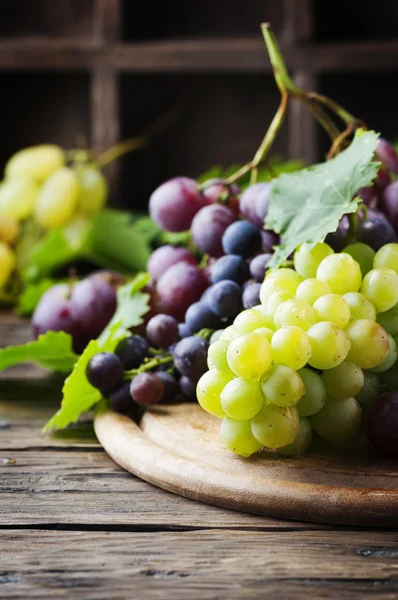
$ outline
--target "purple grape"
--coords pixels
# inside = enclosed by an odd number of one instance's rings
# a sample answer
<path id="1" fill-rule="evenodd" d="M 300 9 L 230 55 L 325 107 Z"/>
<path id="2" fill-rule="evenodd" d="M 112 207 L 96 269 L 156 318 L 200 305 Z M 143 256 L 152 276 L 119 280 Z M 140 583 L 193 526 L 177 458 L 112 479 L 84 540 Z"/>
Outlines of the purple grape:
<path id="1" fill-rule="evenodd" d="M 355 196 L 359 196 L 364 204 L 369 207 L 373 208 L 377 206 L 378 202 L 378 198 L 377 191 L 374 186 L 367 186 L 362 188 L 361 188 L 356 192 Z"/>
<path id="2" fill-rule="evenodd" d="M 189 306 L 193 303 L 199 300 L 204 291 L 208 286 L 208 281 L 204 273 L 197 267 L 183 262 L 172 266 L 162 276 L 157 283 L 154 299 L 155 310 L 159 313 L 169 314 L 178 320 L 182 321 Z"/>
<path id="3" fill-rule="evenodd" d="M 374 401 L 366 412 L 365 421 L 365 431 L 368 438 L 374 447 L 384 454 L 397 457 L 398 455 L 398 392 L 386 392 Z"/>
<path id="4" fill-rule="evenodd" d="M 174 350 L 173 357 L 175 366 L 182 375 L 185 375 L 196 382 L 207 369 L 207 358 L 208 342 L 202 338 L 196 336 L 192 336 L 182 339 L 176 346 Z"/>
<path id="5" fill-rule="evenodd" d="M 116 309 L 117 303 L 116 289 L 99 276 L 84 279 L 76 284 L 71 293 L 71 307 L 73 319 L 80 324 L 81 329 L 84 335 L 91 339 L 97 338 L 112 318 Z"/>
<path id="6" fill-rule="evenodd" d="M 225 206 L 217 204 L 212 204 L 201 209 L 196 215 L 192 222 L 191 231 L 193 240 L 198 249 L 202 252 L 216 258 L 223 255 L 222 240 L 223 235 L 226 230 L 235 220 L 234 214 Z"/>
<path id="7" fill-rule="evenodd" d="M 174 401 L 179 391 L 179 383 L 175 377 L 169 373 L 165 371 L 157 371 L 157 377 L 162 381 L 163 385 L 163 393 L 161 399 L 162 402 L 170 402 Z"/>
<path id="8" fill-rule="evenodd" d="M 181 323 L 179 323 L 178 326 L 180 338 L 183 338 L 191 336 L 193 333 L 185 322 Z"/>
<path id="9" fill-rule="evenodd" d="M 72 304 L 70 299 L 71 287 L 66 284 L 58 284 L 46 291 L 41 298 L 39 303 L 36 308 L 32 317 L 32 331 L 35 338 L 49 330 L 56 331 L 64 331 L 72 336 L 74 350 L 81 353 L 89 340 L 82 330 L 80 324 L 76 322 L 73 315 Z"/>
<path id="10" fill-rule="evenodd" d="M 242 309 L 242 291 L 239 285 L 234 282 L 226 280 L 222 280 L 212 286 L 209 292 L 208 303 L 212 311 L 221 318 L 234 318 Z"/>
<path id="11" fill-rule="evenodd" d="M 280 240 L 278 235 L 272 231 L 268 230 L 262 230 L 261 232 L 262 248 L 261 248 L 264 253 L 272 254 L 274 246 L 278 245 Z"/>
<path id="12" fill-rule="evenodd" d="M 398 157 L 396 152 L 392 145 L 387 140 L 383 138 L 379 138 L 376 149 L 375 155 L 376 159 L 383 163 L 384 166 L 391 171 L 396 174 L 398 174 Z"/>
<path id="13" fill-rule="evenodd" d="M 398 226 L 398 181 L 389 184 L 384 190 L 382 194 L 381 201 L 381 206 L 386 216 L 394 227 L 397 228 Z"/>
<path id="14" fill-rule="evenodd" d="M 202 301 L 195 302 L 188 309 L 185 316 L 185 321 L 189 329 L 194 333 L 198 332 L 203 329 L 217 329 L 220 325 L 220 319 L 211 309 L 207 303 Z"/>
<path id="15" fill-rule="evenodd" d="M 184 177 L 177 177 L 164 183 L 153 192 L 149 201 L 149 209 L 150 215 L 153 220 L 161 229 L 171 232 L 179 232 L 188 230 L 191 226 L 192 220 L 196 214 L 207 202 L 200 192 L 197 182 L 191 179 Z"/>
<path id="16" fill-rule="evenodd" d="M 243 305 L 245 309 L 251 308 L 260 304 L 259 296 L 261 284 L 256 282 L 250 284 L 244 289 L 242 297 Z"/>
<path id="17" fill-rule="evenodd" d="M 93 356 L 89 362 L 86 369 L 86 376 L 90 384 L 105 394 L 118 386 L 122 383 L 124 374 L 122 365 L 120 359 L 115 354 L 108 352 L 103 352 Z"/>
<path id="18" fill-rule="evenodd" d="M 262 184 L 258 184 L 263 186 L 261 190 L 258 194 L 255 206 L 256 206 L 256 213 L 261 223 L 261 228 L 263 228 L 266 217 L 268 213 L 268 209 L 270 200 L 270 194 L 271 188 L 270 183 L 264 183 Z"/>
<path id="19" fill-rule="evenodd" d="M 342 230 L 339 228 L 334 232 L 327 234 L 327 235 L 324 241 L 336 252 L 341 252 L 347 244 L 347 234 L 344 234 Z"/>
<path id="20" fill-rule="evenodd" d="M 196 382 L 192 381 L 188 376 L 182 376 L 179 382 L 179 386 L 182 394 L 183 394 L 183 400 L 191 402 L 196 400 Z"/>
<path id="21" fill-rule="evenodd" d="M 261 249 L 262 242 L 260 229 L 259 229 L 247 221 L 241 220 L 229 225 L 222 238 L 222 245 L 223 249 L 226 254 L 235 254 L 245 258 L 250 258 L 259 252 Z"/>
<path id="22" fill-rule="evenodd" d="M 124 369 L 128 370 L 138 368 L 142 363 L 148 352 L 149 345 L 146 339 L 139 335 L 134 334 L 120 341 L 116 348 L 115 353 L 119 358 Z"/>
<path id="23" fill-rule="evenodd" d="M 376 180 L 376 184 L 377 188 L 381 191 L 391 183 L 391 178 L 388 171 L 384 168 L 380 168 L 378 171 Z"/>
<path id="24" fill-rule="evenodd" d="M 363 242 L 368 245 L 376 251 L 380 249 L 384 245 L 388 243 L 397 242 L 397 236 L 393 228 L 385 218 L 377 217 L 373 217 L 361 223 L 360 223 L 357 229 L 356 234 L 357 241 Z"/>
<path id="25" fill-rule="evenodd" d="M 130 387 L 130 392 L 132 397 L 138 404 L 146 406 L 157 404 L 161 400 L 164 390 L 164 385 L 158 374 L 147 372 L 143 372 L 135 376 L 131 382 Z"/>
<path id="26" fill-rule="evenodd" d="M 222 280 L 228 280 L 233 281 L 239 284 L 243 284 L 250 276 L 249 266 L 241 256 L 231 254 L 219 258 L 214 264 L 211 269 L 211 281 L 215 283 Z"/>
<path id="27" fill-rule="evenodd" d="M 272 255 L 268 253 L 264 254 L 261 254 L 253 258 L 250 264 L 250 273 L 253 279 L 257 282 L 263 283 L 265 275 L 267 270 L 267 266 L 272 257 Z"/>
<path id="28" fill-rule="evenodd" d="M 165 272 L 168 268 L 180 262 L 186 262 L 193 265 L 197 264 L 196 258 L 188 248 L 176 247 L 169 245 L 164 245 L 155 250 L 150 257 L 147 264 L 147 271 L 150 273 L 152 281 L 157 281 Z"/>
<path id="29" fill-rule="evenodd" d="M 210 204 L 220 203 L 226 206 L 238 217 L 240 209 L 239 202 L 240 188 L 235 184 L 229 184 L 226 179 L 216 178 L 204 182 L 201 187 L 203 195 Z"/>
<path id="30" fill-rule="evenodd" d="M 130 391 L 130 382 L 126 381 L 120 385 L 115 389 L 108 393 L 108 398 L 112 409 L 118 412 L 125 412 L 131 410 L 133 407 L 133 400 Z"/>
<path id="31" fill-rule="evenodd" d="M 264 218 L 261 218 L 261 214 L 259 215 L 257 211 L 257 206 L 258 204 L 262 205 L 264 201 L 259 201 L 259 197 L 269 197 L 269 183 L 257 183 L 248 187 L 241 196 L 240 205 L 240 209 L 241 213 L 249 222 L 258 227 L 263 228 L 264 222 Z"/>
<path id="32" fill-rule="evenodd" d="M 172 316 L 165 314 L 157 314 L 148 321 L 146 328 L 146 336 L 150 343 L 157 348 L 162 348 L 166 349 L 177 342 L 179 338 L 178 322 Z"/>

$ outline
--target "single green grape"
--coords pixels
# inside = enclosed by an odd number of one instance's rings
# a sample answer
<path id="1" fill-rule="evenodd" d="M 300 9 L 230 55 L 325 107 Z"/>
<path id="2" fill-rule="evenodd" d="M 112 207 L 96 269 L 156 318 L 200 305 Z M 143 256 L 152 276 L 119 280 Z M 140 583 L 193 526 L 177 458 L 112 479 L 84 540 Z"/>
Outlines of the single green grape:
<path id="1" fill-rule="evenodd" d="M 272 358 L 271 347 L 265 336 L 253 333 L 249 333 L 238 337 L 231 342 L 227 351 L 227 355 L 228 365 L 235 374 L 240 377 L 258 379 L 265 373 L 270 366 Z"/>
<path id="2" fill-rule="evenodd" d="M 225 386 L 231 381 L 231 377 L 225 373 L 212 369 L 203 374 L 198 382 L 196 391 L 199 404 L 204 410 L 220 418 L 224 418 L 225 414 L 221 404 L 220 396 Z"/>
<path id="3" fill-rule="evenodd" d="M 264 404 L 265 399 L 258 381 L 251 379 L 245 379 L 238 377 L 229 381 L 225 386 L 221 393 L 221 405 L 226 415 L 231 418 L 238 420 L 243 420 L 250 419 L 256 415 L 261 409 Z"/>
<path id="4" fill-rule="evenodd" d="M 322 379 L 327 393 L 330 396 L 337 398 L 347 398 L 356 396 L 362 388 L 364 383 L 364 374 L 361 368 L 357 365 L 348 361 L 344 361 L 336 367 L 329 370 L 325 370 L 322 375 Z"/>
<path id="5" fill-rule="evenodd" d="M 230 325 L 224 329 L 219 338 L 220 340 L 224 340 L 231 341 L 240 335 L 234 329 L 233 325 Z"/>
<path id="6" fill-rule="evenodd" d="M 283 364 L 295 370 L 302 368 L 308 361 L 311 355 L 311 341 L 306 332 L 295 326 L 282 327 L 274 333 L 271 343 L 273 361 L 277 364 Z"/>
<path id="7" fill-rule="evenodd" d="M 347 246 L 343 249 L 343 253 L 349 254 L 359 265 L 361 270 L 362 276 L 363 278 L 373 267 L 373 262 L 375 255 L 375 251 L 371 247 L 366 244 L 360 242 L 356 242 Z"/>
<path id="8" fill-rule="evenodd" d="M 385 357 L 379 365 L 370 369 L 375 373 L 380 373 L 386 371 L 391 368 L 397 359 L 398 353 L 396 340 L 392 336 L 388 335 L 389 345 L 388 351 Z"/>
<path id="9" fill-rule="evenodd" d="M 289 457 L 298 455 L 304 453 L 310 444 L 312 440 L 312 428 L 310 422 L 307 418 L 303 417 L 300 420 L 300 425 L 296 437 L 293 442 L 285 446 L 278 448 L 278 452 L 283 456 Z"/>
<path id="10" fill-rule="evenodd" d="M 207 364 L 209 369 L 215 369 L 222 372 L 227 374 L 233 378 L 234 375 L 228 365 L 227 358 L 227 350 L 229 346 L 230 342 L 227 340 L 218 340 L 210 344 L 208 351 L 207 360 Z"/>
<path id="11" fill-rule="evenodd" d="M 8 161 L 5 168 L 5 174 L 7 178 L 12 178 L 27 177 L 35 179 L 39 183 L 43 182 L 53 173 L 65 165 L 65 159 L 63 150 L 58 146 L 50 144 L 43 144 L 23 149 L 15 153 Z"/>
<path id="12" fill-rule="evenodd" d="M 365 295 L 359 292 L 349 292 L 343 296 L 348 305 L 350 309 L 351 319 L 365 319 L 373 321 L 377 320 L 376 319 L 376 309 L 374 305 L 371 301 L 367 299 Z M 398 328 L 397 331 L 398 334 Z"/>
<path id="13" fill-rule="evenodd" d="M 12 273 L 15 268 L 16 264 L 16 258 L 14 253 L 12 249 L 4 242 L 0 242 L 0 287 L 4 286 L 10 278 Z"/>
<path id="14" fill-rule="evenodd" d="M 314 324 L 317 322 L 317 314 L 313 307 L 305 301 L 294 298 L 293 299 L 282 302 L 277 308 L 274 315 L 274 323 L 276 328 L 291 326 L 295 326 L 299 327 L 305 331 Z"/>
<path id="15" fill-rule="evenodd" d="M 326 391 L 321 376 L 311 369 L 307 368 L 301 368 L 298 372 L 305 386 L 305 393 L 300 399 L 296 406 L 296 408 L 300 417 L 306 416 L 310 416 L 320 411 L 326 400 Z"/>
<path id="16" fill-rule="evenodd" d="M 345 332 L 334 323 L 330 322 L 319 322 L 311 327 L 307 333 L 311 341 L 311 348 L 312 346 L 311 356 L 308 361 L 309 365 L 317 369 L 330 369 L 338 365 L 346 359 L 350 347 L 350 343 Z"/>
<path id="17" fill-rule="evenodd" d="M 293 294 L 285 290 L 281 290 L 279 291 L 273 292 L 269 298 L 264 306 L 265 313 L 270 316 L 270 318 L 274 319 L 274 315 L 279 305 L 286 301 L 294 298 Z"/>
<path id="18" fill-rule="evenodd" d="M 285 290 L 295 295 L 296 290 L 302 279 L 298 273 L 292 269 L 286 268 L 280 268 L 268 272 L 262 285 L 260 291 L 260 301 L 264 306 L 273 292 Z"/>
<path id="19" fill-rule="evenodd" d="M 295 269 L 303 279 L 312 278 L 316 277 L 317 269 L 322 260 L 328 256 L 334 254 L 333 250 L 329 245 L 324 242 L 319 242 L 315 244 L 305 243 L 301 244 L 297 250 L 295 251 L 293 260 Z"/>
<path id="20" fill-rule="evenodd" d="M 77 172 L 80 189 L 77 206 L 78 211 L 86 215 L 91 215 L 95 214 L 101 210 L 105 204 L 108 193 L 108 187 L 107 180 L 99 169 L 92 165 L 85 165 L 78 168 Z"/>
<path id="21" fill-rule="evenodd" d="M 252 332 L 258 334 L 265 336 L 268 342 L 271 343 L 272 338 L 275 332 L 272 330 L 268 328 L 264 327 L 261 327 L 257 329 Z"/>
<path id="22" fill-rule="evenodd" d="M 231 451 L 239 456 L 248 457 L 261 449 L 262 445 L 253 435 L 252 433 L 250 420 L 236 420 L 226 417 L 222 420 L 220 431 L 222 440 L 225 446 Z"/>
<path id="23" fill-rule="evenodd" d="M 20 235 L 21 229 L 20 223 L 16 219 L 0 214 L 0 241 L 4 242 L 12 245 L 16 243 Z"/>
<path id="24" fill-rule="evenodd" d="M 377 268 L 371 270 L 364 278 L 361 287 L 361 292 L 375 305 L 377 312 L 383 312 L 392 308 L 398 301 L 398 275 L 393 269 L 383 268 Z"/>
<path id="25" fill-rule="evenodd" d="M 340 399 L 328 397 L 324 406 L 317 414 L 312 417 L 312 424 L 315 430 L 321 438 L 331 442 L 343 442 L 348 440 L 355 436 L 358 432 L 361 424 L 362 410 L 355 398 L 348 398 Z"/>
<path id="26" fill-rule="evenodd" d="M 356 400 L 363 406 L 369 406 L 380 394 L 380 383 L 379 378 L 377 374 L 369 371 L 364 371 L 364 383 L 362 389 L 358 392 L 356 396 Z"/>
<path id="27" fill-rule="evenodd" d="M 398 243 L 390 243 L 381 247 L 377 252 L 374 258 L 373 265 L 374 268 L 385 268 L 392 269 L 398 274 Z"/>
<path id="28" fill-rule="evenodd" d="M 294 407 L 278 407 L 271 404 L 269 405 L 264 405 L 260 412 L 251 420 L 252 433 L 257 440 L 264 446 L 268 448 L 279 448 L 287 445 L 293 442 L 298 432 L 300 425 L 300 420 L 297 411 Z"/>
<path id="29" fill-rule="evenodd" d="M 267 400 L 278 407 L 292 406 L 296 405 L 305 392 L 305 386 L 299 374 L 288 366 L 284 365 L 273 365 L 262 378 L 260 382 L 262 391 Z"/>
<path id="30" fill-rule="evenodd" d="M 318 298 L 326 294 L 333 293 L 328 283 L 324 281 L 321 281 L 315 278 L 309 278 L 300 283 L 296 291 L 296 298 L 307 302 L 312 306 Z"/>
<path id="31" fill-rule="evenodd" d="M 210 344 L 212 344 L 220 339 L 221 336 L 224 330 L 222 329 L 218 329 L 213 332 L 210 338 Z"/>
<path id="32" fill-rule="evenodd" d="M 235 331 L 240 335 L 242 334 L 251 333 L 255 330 L 262 327 L 268 327 L 270 320 L 261 307 L 261 310 L 258 310 L 258 307 L 253 307 L 253 308 L 244 310 L 235 318 L 233 326 Z"/>
<path id="33" fill-rule="evenodd" d="M 46 229 L 55 229 L 65 226 L 72 218 L 77 206 L 78 198 L 80 189 L 76 173 L 71 168 L 63 167 L 51 175 L 44 183 L 39 193 L 36 204 L 35 213 L 36 219 L 40 226 Z"/>
<path id="34" fill-rule="evenodd" d="M 342 329 L 347 325 L 350 319 L 350 308 L 347 302 L 341 295 L 335 294 L 326 294 L 326 295 L 319 297 L 315 302 L 313 306 L 316 312 L 318 321 L 325 321 L 332 322 Z"/>
<path id="35" fill-rule="evenodd" d="M 6 180 L 0 184 L 0 214 L 18 221 L 24 220 L 32 215 L 37 199 L 39 191 L 39 187 L 33 179 L 26 177 L 18 178 Z"/>
<path id="36" fill-rule="evenodd" d="M 318 268 L 316 276 L 318 280 L 326 281 L 329 285 L 333 293 L 344 295 L 349 292 L 357 292 L 360 288 L 362 276 L 360 267 L 356 261 L 349 255 L 344 253 L 340 253 L 330 255 L 323 259 Z"/>
<path id="37" fill-rule="evenodd" d="M 390 335 L 394 336 L 398 334 L 398 303 L 393 306 L 393 307 L 386 311 L 381 313 L 377 313 L 377 321 Z"/>
<path id="38" fill-rule="evenodd" d="M 389 347 L 389 341 L 387 332 L 376 322 L 364 319 L 359 319 L 349 323 L 346 329 L 346 333 L 350 342 L 351 346 L 347 356 L 348 360 L 355 363 L 363 369 L 369 369 L 378 366 L 387 355 Z"/>

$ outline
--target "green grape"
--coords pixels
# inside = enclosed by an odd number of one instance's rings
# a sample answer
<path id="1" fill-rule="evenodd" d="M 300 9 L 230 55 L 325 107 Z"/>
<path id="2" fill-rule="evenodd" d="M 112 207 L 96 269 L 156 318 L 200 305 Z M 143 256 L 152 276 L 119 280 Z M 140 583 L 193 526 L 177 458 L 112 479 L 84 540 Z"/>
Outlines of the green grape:
<path id="1" fill-rule="evenodd" d="M 296 436 L 300 426 L 300 420 L 297 411 L 294 407 L 278 407 L 271 404 L 269 405 L 264 405 L 260 412 L 251 421 L 252 432 L 255 438 L 264 446 L 268 448 L 279 448 L 287 445 L 293 442 Z"/>
<path id="2" fill-rule="evenodd" d="M 296 298 L 307 302 L 312 306 L 318 298 L 324 295 L 331 293 L 332 291 L 330 287 L 327 282 L 319 280 L 315 278 L 309 278 L 300 283 L 296 291 Z"/>
<path id="3" fill-rule="evenodd" d="M 362 277 L 360 267 L 356 261 L 349 255 L 344 253 L 329 255 L 321 262 L 317 270 L 317 279 L 328 282 L 332 292 L 343 295 L 349 292 L 357 292 L 360 287 Z"/>
<path id="4" fill-rule="evenodd" d="M 226 327 L 221 334 L 219 338 L 220 340 L 224 340 L 231 341 L 240 335 L 235 331 L 234 327 L 232 325 L 227 327 Z"/>
<path id="5" fill-rule="evenodd" d="M 72 218 L 63 229 L 64 234 L 71 247 L 77 251 L 80 249 L 82 241 L 89 230 L 92 224 L 91 220 L 88 216 L 79 215 L 71 217 Z"/>
<path id="6" fill-rule="evenodd" d="M 295 326 L 283 327 L 274 333 L 271 343 L 273 361 L 277 364 L 283 364 L 295 370 L 302 368 L 308 361 L 311 355 L 311 341 L 306 332 Z"/>
<path id="7" fill-rule="evenodd" d="M 225 386 L 221 393 L 221 405 L 226 415 L 231 418 L 238 420 L 243 420 L 250 419 L 256 415 L 261 409 L 264 404 L 265 400 L 258 381 L 251 379 L 246 379 L 238 377 L 229 381 Z"/>
<path id="8" fill-rule="evenodd" d="M 268 342 L 271 343 L 272 338 L 275 332 L 274 331 L 270 329 L 265 327 L 263 327 L 256 329 L 253 333 L 259 334 L 265 336 Z"/>
<path id="9" fill-rule="evenodd" d="M 320 375 L 319 375 L 314 371 L 308 368 L 302 368 L 298 372 L 305 386 L 305 393 L 300 399 L 296 406 L 296 408 L 300 417 L 306 416 L 310 416 L 320 411 L 326 400 L 326 392 L 324 384 Z"/>
<path id="10" fill-rule="evenodd" d="M 16 219 L 0 214 L 0 241 L 4 242 L 7 244 L 15 244 L 19 238 L 20 232 L 20 224 Z"/>
<path id="11" fill-rule="evenodd" d="M 197 384 L 196 392 L 199 404 L 206 411 L 220 418 L 224 418 L 225 414 L 221 404 L 220 396 L 224 388 L 230 381 L 231 377 L 225 373 L 212 369 L 203 374 Z"/>
<path id="12" fill-rule="evenodd" d="M 389 391 L 398 392 L 398 362 L 396 362 L 390 369 L 382 373 L 378 374 L 380 385 L 380 394 Z"/>
<path id="13" fill-rule="evenodd" d="M 317 270 L 319 265 L 325 257 L 334 254 L 333 250 L 329 245 L 324 242 L 319 242 L 315 244 L 305 243 L 301 244 L 294 254 L 294 266 L 299 275 L 305 279 L 316 277 Z"/>
<path id="14" fill-rule="evenodd" d="M 44 182 L 51 174 L 66 164 L 64 154 L 61 148 L 55 145 L 49 144 L 44 144 L 23 149 L 15 153 L 8 161 L 5 168 L 5 174 L 7 178 L 17 178 L 26 176 L 34 179 L 40 183 Z"/>
<path id="15" fill-rule="evenodd" d="M 344 331 L 335 324 L 331 322 L 319 322 L 310 328 L 307 333 L 311 341 L 312 350 L 311 355 L 308 361 L 309 365 L 317 369 L 330 369 L 335 367 L 345 360 L 347 356 L 350 347 L 350 343 Z"/>
<path id="16" fill-rule="evenodd" d="M 373 262 L 375 255 L 375 251 L 371 247 L 366 244 L 360 242 L 356 242 L 347 246 L 343 249 L 343 253 L 349 254 L 359 265 L 361 270 L 362 276 L 363 278 L 373 267 Z"/>
<path id="17" fill-rule="evenodd" d="M 253 333 L 249 333 L 238 337 L 231 342 L 227 351 L 227 355 L 228 365 L 235 374 L 240 377 L 258 379 L 265 373 L 270 366 L 272 358 L 271 347 L 265 336 Z"/>
<path id="18" fill-rule="evenodd" d="M 303 417 L 304 418 L 300 418 L 300 425 L 296 437 L 293 442 L 285 446 L 278 448 L 278 452 L 282 455 L 287 457 L 294 456 L 304 453 L 310 444 L 312 440 L 312 430 L 310 422 L 307 418 Z"/>
<path id="19" fill-rule="evenodd" d="M 77 169 L 78 180 L 80 186 L 80 190 L 77 207 L 78 211 L 84 214 L 89 215 L 95 214 L 102 209 L 106 201 L 108 193 L 108 185 L 104 176 L 100 170 L 94 166 L 90 165 L 85 165 Z"/>
<path id="20" fill-rule="evenodd" d="M 16 258 L 14 253 L 8 245 L 4 242 L 0 242 L 0 287 L 4 286 L 8 282 L 14 269 L 16 265 Z"/>
<path id="21" fill-rule="evenodd" d="M 384 312 L 377 314 L 377 321 L 390 335 L 394 336 L 398 334 L 398 302 L 390 309 Z"/>
<path id="22" fill-rule="evenodd" d="M 273 316 L 269 315 L 266 311 L 265 307 L 262 305 L 255 305 L 251 310 L 261 315 L 261 321 L 262 325 L 259 327 L 267 327 L 265 328 L 270 329 L 275 330 Z"/>
<path id="23" fill-rule="evenodd" d="M 274 321 L 276 328 L 291 326 L 295 326 L 299 327 L 305 331 L 314 324 L 316 323 L 317 319 L 316 313 L 313 307 L 304 301 L 295 298 L 282 302 L 276 309 L 274 317 Z"/>
<path id="24" fill-rule="evenodd" d="M 37 183 L 32 179 L 25 177 L 20 177 L 22 178 L 6 180 L 0 185 L 0 214 L 18 221 L 22 221 L 32 215 L 37 199 L 39 191 Z"/>
<path id="25" fill-rule="evenodd" d="M 378 374 L 366 371 L 364 373 L 364 383 L 362 388 L 356 396 L 356 400 L 363 406 L 369 406 L 380 394 L 380 384 Z"/>
<path id="26" fill-rule="evenodd" d="M 348 361 L 344 361 L 336 367 L 329 370 L 325 370 L 322 375 L 322 379 L 327 393 L 330 396 L 337 398 L 347 398 L 355 396 L 359 393 L 362 388 L 364 381 L 364 374 L 361 368 L 357 365 Z"/>
<path id="27" fill-rule="evenodd" d="M 253 308 L 244 310 L 235 318 L 233 326 L 235 330 L 239 335 L 252 332 L 256 329 L 263 327 L 269 327 L 270 321 L 269 317 L 265 313 L 262 307 L 253 307 Z"/>
<path id="28" fill-rule="evenodd" d="M 71 220 L 76 209 L 79 192 L 79 186 L 76 174 L 73 170 L 67 167 L 63 167 L 51 175 L 42 186 L 38 196 L 35 213 L 37 222 L 45 229 L 53 229 L 63 227 Z"/>
<path id="29" fill-rule="evenodd" d="M 377 320 L 376 319 L 376 309 L 373 303 L 368 300 L 365 295 L 359 292 L 349 292 L 343 296 L 348 305 L 350 309 L 351 319 L 365 319 L 373 321 Z M 398 318 L 397 320 L 397 334 L 398 332 Z"/>
<path id="30" fill-rule="evenodd" d="M 388 333 L 376 322 L 364 319 L 359 319 L 349 323 L 346 329 L 346 333 L 351 344 L 347 357 L 348 360 L 355 363 L 363 369 L 369 369 L 375 367 L 381 363 L 388 353 L 389 346 Z"/>
<path id="31" fill-rule="evenodd" d="M 210 344 L 212 344 L 220 339 L 220 337 L 222 334 L 224 330 L 222 329 L 218 329 L 213 332 L 210 338 Z"/>
<path id="32" fill-rule="evenodd" d="M 398 243 L 390 243 L 381 247 L 377 252 L 374 258 L 373 265 L 374 268 L 385 268 L 392 269 L 398 274 Z"/>
<path id="33" fill-rule="evenodd" d="M 279 291 L 287 291 L 294 295 L 296 290 L 302 279 L 293 269 L 285 268 L 281 268 L 272 271 L 268 271 L 260 290 L 260 302 L 265 306 L 268 300 L 273 293 Z"/>
<path id="34" fill-rule="evenodd" d="M 251 420 L 236 420 L 226 417 L 222 420 L 220 431 L 222 440 L 224 444 L 228 449 L 236 454 L 247 458 L 262 448 L 262 444 L 252 435 Z"/>
<path id="35" fill-rule="evenodd" d="M 228 365 L 227 358 L 227 350 L 229 346 L 230 342 L 227 340 L 218 340 L 210 344 L 208 351 L 207 360 L 207 364 L 209 369 L 215 369 L 219 371 L 227 374 L 231 377 L 233 377 L 233 374 Z"/>
<path id="36" fill-rule="evenodd" d="M 260 382 L 262 391 L 266 398 L 273 404 L 280 407 L 291 406 L 296 405 L 299 400 L 303 395 L 305 391 L 305 386 L 298 373 L 286 365 L 273 365 L 262 378 Z"/>
<path id="37" fill-rule="evenodd" d="M 398 353 L 396 340 L 392 336 L 388 335 L 389 345 L 388 351 L 385 357 L 380 364 L 370 370 L 375 373 L 380 373 L 386 371 L 391 368 L 397 359 Z"/>
<path id="38" fill-rule="evenodd" d="M 328 397 L 324 406 L 320 411 L 312 417 L 312 424 L 315 430 L 321 438 L 331 442 L 341 442 L 349 440 L 356 435 L 360 428 L 362 412 L 361 408 L 355 398 L 348 398 L 340 399 Z"/>
<path id="39" fill-rule="evenodd" d="M 361 291 L 375 306 L 377 312 L 383 312 L 392 308 L 398 301 L 398 275 L 394 270 L 385 268 L 378 268 L 370 271 L 364 278 L 361 287 Z"/>
<path id="40" fill-rule="evenodd" d="M 318 321 L 325 321 L 332 322 L 342 329 L 347 325 L 350 319 L 350 309 L 348 304 L 342 296 L 337 294 L 326 294 L 326 295 L 319 297 L 315 302 L 313 306 L 317 314 Z"/>
<path id="41" fill-rule="evenodd" d="M 273 292 L 269 298 L 264 306 L 265 311 L 267 315 L 269 315 L 273 320 L 276 310 L 279 305 L 288 300 L 294 298 L 293 294 L 285 290 L 281 290 L 279 291 Z"/>

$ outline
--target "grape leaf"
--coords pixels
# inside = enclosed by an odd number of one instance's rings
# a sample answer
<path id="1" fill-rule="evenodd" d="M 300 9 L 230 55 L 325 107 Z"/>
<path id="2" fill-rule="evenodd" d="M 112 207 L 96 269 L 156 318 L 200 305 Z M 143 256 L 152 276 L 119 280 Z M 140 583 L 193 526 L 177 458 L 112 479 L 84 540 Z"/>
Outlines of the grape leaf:
<path id="1" fill-rule="evenodd" d="M 283 241 L 276 249 L 269 264 L 270 267 L 278 267 L 301 243 L 322 241 L 328 233 L 336 230 L 343 214 L 354 213 L 362 199 L 354 196 L 359 188 L 370 185 L 376 176 L 379 163 L 372 161 L 379 136 L 373 131 L 358 130 L 350 146 L 335 157 L 328 161 L 300 171 L 296 173 L 284 174 L 273 180 L 271 186 L 270 204 L 265 224 L 265 229 L 271 229 L 280 234 Z"/>
<path id="2" fill-rule="evenodd" d="M 148 305 L 149 295 L 140 291 L 149 282 L 149 274 L 141 273 L 135 279 L 118 290 L 118 306 L 113 318 L 97 340 L 92 340 L 78 359 L 72 373 L 66 379 L 63 388 L 63 398 L 60 408 L 44 427 L 44 432 L 53 429 L 62 429 L 79 418 L 79 416 L 90 409 L 101 400 L 102 394 L 89 383 L 85 374 L 87 364 L 94 355 L 100 352 L 113 352 L 120 340 L 129 335 L 128 329 L 141 323 L 143 315 L 148 311 Z"/>
<path id="3" fill-rule="evenodd" d="M 40 335 L 37 340 L 22 345 L 8 346 L 0 350 L 0 371 L 14 365 L 24 362 L 35 362 L 42 366 L 56 371 L 67 372 L 71 371 L 78 357 L 74 352 L 72 348 L 72 339 L 70 335 L 64 332 L 59 332 L 49 331 L 44 334 Z"/>

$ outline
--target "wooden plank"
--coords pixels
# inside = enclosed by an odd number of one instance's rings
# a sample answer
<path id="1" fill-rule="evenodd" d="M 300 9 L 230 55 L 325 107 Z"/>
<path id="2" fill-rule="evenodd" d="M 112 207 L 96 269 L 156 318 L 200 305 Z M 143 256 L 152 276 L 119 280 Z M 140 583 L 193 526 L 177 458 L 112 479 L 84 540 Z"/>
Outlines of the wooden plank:
<path id="1" fill-rule="evenodd" d="M 303 103 L 296 100 L 292 100 L 289 107 L 288 121 L 289 123 L 289 158 L 294 159 L 302 159 L 308 164 L 313 164 L 319 159 L 318 142 L 318 129 L 319 125 L 310 111 Z M 305 90 L 315 92 L 318 86 L 317 76 L 312 73 L 308 73 L 300 70 L 295 72 L 293 79 L 296 85 L 297 85 Z"/>
<path id="2" fill-rule="evenodd" d="M 72 597 L 76 600 L 115 600 L 127 598 L 152 599 L 256 599 L 261 598 L 306 600 L 310 597 L 323 598 L 380 598 L 393 600 L 398 594 L 398 535 L 395 531 L 388 534 L 373 533 L 370 541 L 368 532 L 345 532 L 343 539 L 330 532 L 301 532 L 209 531 L 179 532 L 122 532 L 0 531 L 0 545 L 8 550 L 3 553 L 0 582 L 0 598 L 12 599 Z"/>
<path id="3" fill-rule="evenodd" d="M 106 40 L 113 41 L 119 39 L 122 19 L 122 13 L 121 0 L 94 0 L 93 13 L 94 38 L 99 41 Z"/>

